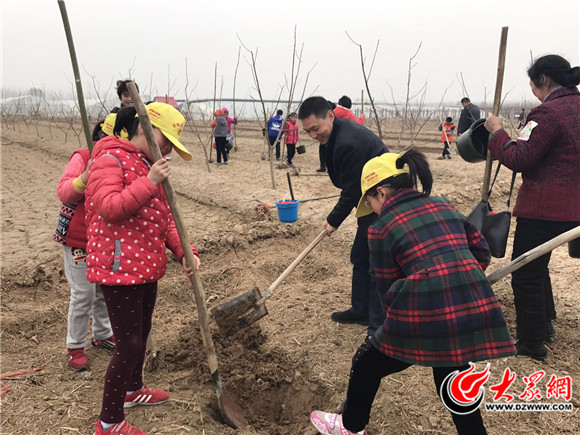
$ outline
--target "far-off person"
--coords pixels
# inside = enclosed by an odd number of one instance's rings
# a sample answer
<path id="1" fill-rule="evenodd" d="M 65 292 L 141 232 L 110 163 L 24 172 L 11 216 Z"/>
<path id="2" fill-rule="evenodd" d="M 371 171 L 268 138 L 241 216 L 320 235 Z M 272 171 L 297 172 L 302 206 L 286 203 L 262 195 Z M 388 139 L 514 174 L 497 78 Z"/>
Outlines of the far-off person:
<path id="1" fill-rule="evenodd" d="M 118 97 L 120 101 L 120 107 L 114 107 L 110 113 L 116 113 L 123 108 L 133 106 L 133 102 L 128 89 L 127 84 L 133 81 L 129 79 L 124 80 L 118 80 L 116 83 L 116 90 Z M 139 90 L 139 86 L 135 83 L 138 92 Z"/>
<path id="2" fill-rule="evenodd" d="M 364 113 L 357 119 L 351 111 L 352 103 L 351 99 L 347 96 L 342 96 L 338 101 L 337 107 L 333 109 L 335 114 L 339 118 L 344 119 L 348 119 L 359 124 L 364 125 L 365 120 Z"/>
<path id="3" fill-rule="evenodd" d="M 281 132 L 283 125 L 283 111 L 279 109 L 276 114 L 269 119 L 266 124 L 268 131 L 268 135 L 270 147 L 270 159 L 271 157 L 271 150 L 275 145 L 275 154 L 276 160 L 280 160 L 280 141 L 284 132 Z"/>
<path id="4" fill-rule="evenodd" d="M 455 127 L 452 121 L 452 117 L 447 117 L 445 121 L 439 125 L 438 130 L 441 131 L 441 141 L 444 145 L 442 156 L 438 159 L 451 159 L 451 155 L 449 150 L 450 148 L 450 144 L 453 140 L 453 134 Z"/>
<path id="5" fill-rule="evenodd" d="M 468 97 L 465 97 L 460 100 L 463 107 L 461 112 L 458 127 L 458 136 L 459 136 L 468 130 L 473 123 L 480 118 L 480 111 L 479 107 L 472 103 Z"/>

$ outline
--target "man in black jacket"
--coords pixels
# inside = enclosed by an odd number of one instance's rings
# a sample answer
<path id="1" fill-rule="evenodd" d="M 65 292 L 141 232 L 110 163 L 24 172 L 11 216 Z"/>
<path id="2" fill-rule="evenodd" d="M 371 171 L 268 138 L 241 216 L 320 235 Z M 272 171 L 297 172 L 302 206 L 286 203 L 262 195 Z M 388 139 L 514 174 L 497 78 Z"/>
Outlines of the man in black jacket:
<path id="1" fill-rule="evenodd" d="M 366 128 L 354 122 L 337 118 L 327 100 L 321 97 L 310 97 L 303 102 L 299 110 L 299 117 L 303 128 L 312 138 L 325 146 L 325 159 L 328 173 L 333 184 L 341 190 L 340 198 L 326 219 L 324 225 L 329 236 L 335 231 L 357 205 L 361 197 L 361 177 L 363 166 L 371 159 L 388 151 L 387 147 L 376 135 Z M 370 335 L 385 321 L 370 265 L 367 232 L 369 226 L 377 217 L 375 213 L 357 219 L 358 226 L 351 252 L 350 259 L 353 266 L 351 309 L 332 313 L 331 319 L 340 323 L 357 323 L 369 326 Z"/>
<path id="2" fill-rule="evenodd" d="M 461 99 L 462 106 L 464 107 L 460 114 L 458 126 L 458 137 L 469 129 L 473 122 L 480 119 L 480 108 L 471 102 L 469 98 L 465 97 Z"/>

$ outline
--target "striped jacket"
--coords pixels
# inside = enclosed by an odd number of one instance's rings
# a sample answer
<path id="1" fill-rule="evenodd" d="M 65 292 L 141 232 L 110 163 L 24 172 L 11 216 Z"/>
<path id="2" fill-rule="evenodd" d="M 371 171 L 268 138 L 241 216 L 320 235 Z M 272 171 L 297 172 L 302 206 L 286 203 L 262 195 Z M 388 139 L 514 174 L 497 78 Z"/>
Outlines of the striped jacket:
<path id="1" fill-rule="evenodd" d="M 445 199 L 423 196 L 415 190 L 401 189 L 385 202 L 380 217 L 369 227 L 368 236 L 372 262 L 375 272 L 383 309 L 386 314 L 385 324 L 372 337 L 373 345 L 388 356 L 413 364 L 428 366 L 454 367 L 477 361 L 514 355 L 515 349 L 500 306 L 483 271 L 491 260 L 487 243 L 479 231 Z"/>

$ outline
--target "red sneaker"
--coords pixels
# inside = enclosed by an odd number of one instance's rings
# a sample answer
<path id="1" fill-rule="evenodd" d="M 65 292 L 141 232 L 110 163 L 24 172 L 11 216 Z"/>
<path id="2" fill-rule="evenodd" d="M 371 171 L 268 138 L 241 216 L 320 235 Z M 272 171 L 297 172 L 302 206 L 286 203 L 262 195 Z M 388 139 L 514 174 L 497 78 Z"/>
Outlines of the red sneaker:
<path id="1" fill-rule="evenodd" d="M 102 348 L 110 350 L 114 350 L 115 348 L 115 339 L 114 335 L 104 340 L 98 340 L 94 338 L 91 341 L 91 346 L 97 348 Z"/>
<path id="2" fill-rule="evenodd" d="M 70 368 L 76 371 L 81 371 L 90 369 L 90 364 L 88 358 L 86 354 L 84 348 L 72 349 L 68 348 L 67 350 L 68 364 Z"/>
<path id="3" fill-rule="evenodd" d="M 144 386 L 138 390 L 126 395 L 124 404 L 124 408 L 130 408 L 139 405 L 154 405 L 163 403 L 167 401 L 169 397 L 168 393 L 163 390 L 159 389 L 154 389 Z"/>
<path id="4" fill-rule="evenodd" d="M 134 427 L 124 420 L 123 422 L 114 425 L 108 429 L 104 430 L 101 425 L 101 420 L 93 424 L 96 426 L 95 435 L 147 435 L 147 433 L 140 430 L 138 428 Z"/>

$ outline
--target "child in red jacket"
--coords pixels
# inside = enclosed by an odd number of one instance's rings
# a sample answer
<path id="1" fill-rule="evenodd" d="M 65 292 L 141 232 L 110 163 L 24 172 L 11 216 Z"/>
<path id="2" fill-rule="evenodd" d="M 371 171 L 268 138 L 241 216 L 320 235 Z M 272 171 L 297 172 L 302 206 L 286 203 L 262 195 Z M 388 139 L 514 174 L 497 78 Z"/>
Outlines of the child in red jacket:
<path id="1" fill-rule="evenodd" d="M 86 370 L 90 368 L 90 363 L 85 351 L 90 318 L 92 314 L 92 329 L 93 337 L 91 341 L 91 346 L 110 349 L 114 349 L 115 344 L 104 298 L 99 286 L 88 281 L 86 277 L 86 246 L 87 242 L 85 218 L 85 189 L 89 173 L 90 153 L 88 149 L 74 151 L 58 183 L 57 195 L 62 204 L 57 228 L 53 238 L 57 242 L 64 245 L 64 269 L 67 280 L 70 285 L 70 296 L 67 323 L 67 362 L 70 368 L 76 371 Z"/>
<path id="2" fill-rule="evenodd" d="M 438 130 L 441 131 L 441 142 L 443 143 L 444 147 L 441 158 L 439 157 L 440 160 L 445 159 L 451 159 L 450 149 L 450 145 L 453 140 L 453 135 L 455 127 L 452 121 L 452 117 L 447 117 L 445 121 L 439 125 Z"/>
<path id="3" fill-rule="evenodd" d="M 170 212 L 169 205 L 161 184 L 169 176 L 169 162 L 165 159 L 154 161 L 134 107 L 128 107 L 118 111 L 112 136 L 103 139 L 96 144 L 86 192 L 88 249 L 87 266 L 87 279 L 99 284 L 104 295 L 116 340 L 115 352 L 107 369 L 100 420 L 96 425 L 96 434 L 145 434 L 125 421 L 123 409 L 139 405 L 151 405 L 165 402 L 168 398 L 166 391 L 144 387 L 142 375 L 146 346 L 156 299 L 158 280 L 165 274 L 167 262 L 165 251 L 166 245 L 181 262 L 186 274 L 191 276 L 193 272 L 186 264 L 175 223 Z M 163 103 L 150 103 L 147 109 L 162 155 L 168 154 L 174 149 L 186 161 L 193 157 L 179 141 L 185 121 L 182 115 L 171 106 Z M 118 137 L 124 129 L 128 133 L 127 141 Z M 198 251 L 193 248 L 198 269 L 199 265 Z"/>
<path id="4" fill-rule="evenodd" d="M 291 168 L 295 167 L 292 162 L 292 160 L 296 152 L 296 145 L 299 141 L 299 133 L 297 121 L 297 114 L 294 112 L 289 115 L 289 116 L 283 130 L 286 145 L 287 149 L 287 166 Z"/>

